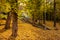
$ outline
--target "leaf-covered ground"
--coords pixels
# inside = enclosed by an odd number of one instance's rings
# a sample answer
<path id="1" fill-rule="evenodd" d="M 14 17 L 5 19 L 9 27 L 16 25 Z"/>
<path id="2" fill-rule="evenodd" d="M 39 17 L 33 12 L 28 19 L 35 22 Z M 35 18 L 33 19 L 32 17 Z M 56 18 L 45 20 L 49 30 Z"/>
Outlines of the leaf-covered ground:
<path id="1" fill-rule="evenodd" d="M 44 30 L 40 28 L 32 26 L 31 24 L 26 23 L 19 21 L 18 26 L 18 35 L 15 39 L 15 40 L 60 40 L 60 30 Z M 11 36 L 12 30 L 12 28 L 9 29 L 5 31 L 1 30 L 4 26 L 0 26 L 0 40 L 9 40 L 10 36 Z M 10 40 L 14 40 L 14 39 L 10 39 Z"/>

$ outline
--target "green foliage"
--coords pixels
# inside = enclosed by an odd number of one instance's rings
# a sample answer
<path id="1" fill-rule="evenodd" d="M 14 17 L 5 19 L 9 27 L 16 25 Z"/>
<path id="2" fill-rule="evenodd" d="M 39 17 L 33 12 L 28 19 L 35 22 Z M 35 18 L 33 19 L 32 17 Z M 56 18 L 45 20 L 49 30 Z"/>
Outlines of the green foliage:
<path id="1" fill-rule="evenodd" d="M 7 20 L 7 15 L 1 14 L 0 15 L 1 20 L 2 18 L 6 18 Z"/>
<path id="2" fill-rule="evenodd" d="M 12 9 L 10 8 L 14 8 L 15 12 L 17 12 L 19 17 L 21 16 L 22 12 L 26 11 L 32 19 L 34 17 L 32 15 L 34 14 L 34 16 L 35 19 L 42 18 L 43 12 L 50 14 L 48 15 L 52 14 L 51 16 L 53 17 L 54 12 L 53 14 L 54 9 L 54 1 L 53 0 L 49 1 L 43 0 L 18 0 L 18 2 L 15 1 L 17 0 L 3 0 L 5 1 L 0 0 L 0 12 L 5 12 L 6 13 L 10 11 Z M 60 9 L 60 5 L 59 7 L 60 3 L 59 0 L 56 0 L 56 18 L 60 19 L 60 11 L 59 13 Z M 20 5 L 22 8 L 20 11 L 19 9 Z M 22 7 L 20 4 L 20 3 L 23 3 Z M 25 3 L 25 7 L 24 5 Z M 49 16 L 48 18 L 50 18 Z M 12 4 L 12 7 L 11 6 Z"/>

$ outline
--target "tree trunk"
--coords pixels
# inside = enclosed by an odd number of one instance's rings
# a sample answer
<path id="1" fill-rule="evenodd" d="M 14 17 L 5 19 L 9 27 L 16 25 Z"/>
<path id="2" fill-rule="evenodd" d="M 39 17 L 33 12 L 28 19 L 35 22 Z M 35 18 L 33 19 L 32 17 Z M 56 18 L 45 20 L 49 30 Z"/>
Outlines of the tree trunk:
<path id="1" fill-rule="evenodd" d="M 55 0 L 54 1 L 54 27 L 56 27 L 56 4 Z"/>
<path id="2" fill-rule="evenodd" d="M 34 14 L 33 12 L 32 17 L 33 24 L 35 24 Z"/>
<path id="3" fill-rule="evenodd" d="M 18 28 L 17 21 L 18 17 L 17 19 L 17 13 L 13 12 L 12 14 L 13 18 L 12 27 L 12 36 L 15 37 L 17 36 L 17 32 Z"/>
<path id="4" fill-rule="evenodd" d="M 40 26 L 40 15 L 39 13 L 39 17 L 38 20 L 39 18 L 39 23 L 38 23 Z"/>
<path id="5" fill-rule="evenodd" d="M 43 11 L 43 24 L 47 23 L 45 21 L 45 13 Z"/>
<path id="6" fill-rule="evenodd" d="M 10 28 L 11 16 L 11 12 L 9 12 L 7 16 L 6 25 L 5 23 L 5 28 L 3 29 L 9 29 Z"/>

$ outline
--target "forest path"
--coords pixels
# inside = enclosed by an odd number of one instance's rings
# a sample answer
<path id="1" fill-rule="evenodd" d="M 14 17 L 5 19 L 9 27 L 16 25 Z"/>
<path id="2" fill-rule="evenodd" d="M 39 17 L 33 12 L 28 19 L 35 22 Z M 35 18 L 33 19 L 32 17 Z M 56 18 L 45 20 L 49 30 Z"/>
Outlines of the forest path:
<path id="1" fill-rule="evenodd" d="M 37 27 L 32 26 L 31 24 L 25 23 L 21 21 L 19 21 L 18 24 L 18 37 L 17 35 L 16 40 L 60 40 L 60 30 L 44 30 Z M 12 28 L 10 29 L 5 31 L 1 33 L 0 31 L 0 40 L 6 40 L 10 37 L 12 32 Z"/>
<path id="2" fill-rule="evenodd" d="M 59 31 L 60 31 L 60 30 L 46 30 L 40 29 L 42 28 L 35 27 L 28 23 L 21 22 L 17 25 L 19 26 L 18 29 L 18 37 L 15 39 L 19 40 L 17 39 L 24 40 L 60 40 L 60 35 L 59 37 L 60 33 Z"/>

